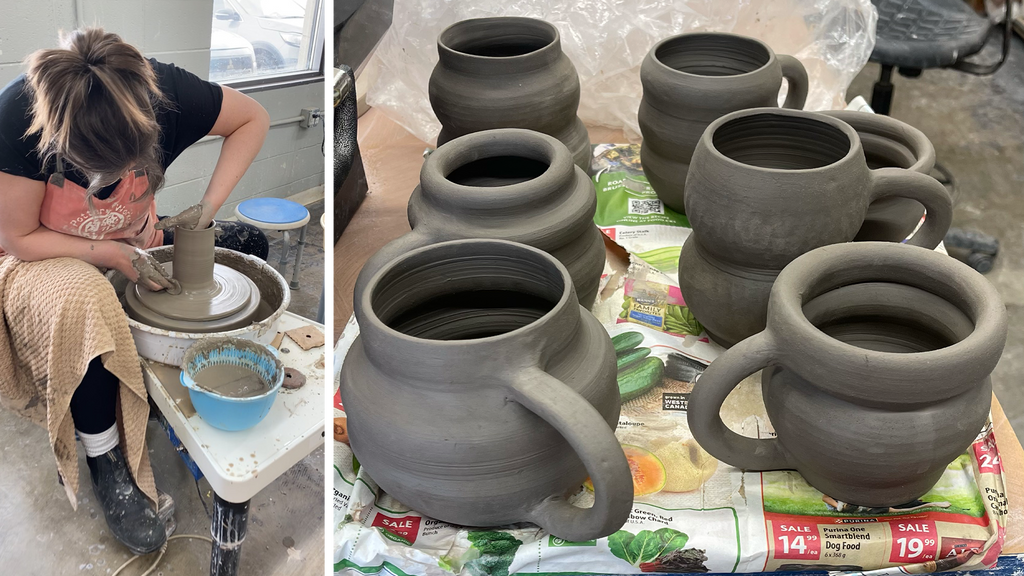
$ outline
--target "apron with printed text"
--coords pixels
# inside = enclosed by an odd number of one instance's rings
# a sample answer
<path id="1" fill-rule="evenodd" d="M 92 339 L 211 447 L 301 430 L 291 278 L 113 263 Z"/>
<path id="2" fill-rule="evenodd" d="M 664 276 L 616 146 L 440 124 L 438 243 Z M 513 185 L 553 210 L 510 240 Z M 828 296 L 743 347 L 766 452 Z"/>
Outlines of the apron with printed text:
<path id="1" fill-rule="evenodd" d="M 133 170 L 119 182 L 112 194 L 106 199 L 92 198 L 91 203 L 86 189 L 65 178 L 63 171 L 63 163 L 58 159 L 56 172 L 48 178 L 39 217 L 40 223 L 48 229 L 65 234 L 95 240 L 117 240 L 144 249 L 163 245 L 163 233 L 154 228 L 157 218 L 154 195 L 145 195 L 150 185 L 145 170 Z M 0 246 L 0 256 L 5 253 Z"/>

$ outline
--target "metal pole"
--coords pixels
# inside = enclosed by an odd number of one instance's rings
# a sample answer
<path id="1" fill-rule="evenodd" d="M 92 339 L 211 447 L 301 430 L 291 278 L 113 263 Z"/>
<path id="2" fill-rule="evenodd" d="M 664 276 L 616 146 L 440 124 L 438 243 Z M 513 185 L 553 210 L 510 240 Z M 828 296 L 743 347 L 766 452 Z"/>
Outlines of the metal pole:
<path id="1" fill-rule="evenodd" d="M 242 544 L 246 536 L 248 516 L 250 502 L 236 503 L 227 502 L 218 495 L 214 493 L 214 506 L 211 527 L 211 533 L 213 541 L 210 572 L 210 576 L 237 576 Z"/>
<path id="2" fill-rule="evenodd" d="M 299 284 L 298 280 L 300 272 L 300 268 L 303 251 L 306 241 L 306 235 L 308 226 L 308 222 L 301 230 L 297 243 L 293 274 L 290 284 L 291 289 L 295 290 L 299 288 Z"/>
<path id="3" fill-rule="evenodd" d="M 322 289 L 316 318 L 317 322 L 324 323 L 325 321 L 325 286 L 323 286 Z"/>
<path id="4" fill-rule="evenodd" d="M 290 247 L 290 234 L 288 230 L 284 230 L 283 235 L 280 259 L 279 258 L 278 269 L 282 276 L 286 276 L 286 262 Z"/>

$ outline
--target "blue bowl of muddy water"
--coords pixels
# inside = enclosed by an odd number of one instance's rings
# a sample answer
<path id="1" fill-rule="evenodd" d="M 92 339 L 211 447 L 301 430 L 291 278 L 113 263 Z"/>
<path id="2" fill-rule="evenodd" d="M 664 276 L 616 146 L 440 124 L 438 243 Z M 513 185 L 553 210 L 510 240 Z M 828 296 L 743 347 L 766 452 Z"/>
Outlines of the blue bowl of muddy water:
<path id="1" fill-rule="evenodd" d="M 265 418 L 272 406 L 284 381 L 284 367 L 274 348 L 241 338 L 215 337 L 198 340 L 185 352 L 181 367 L 180 383 L 188 389 L 191 401 L 198 415 L 211 426 L 226 431 L 238 431 L 252 428 Z M 230 365 L 252 370 L 268 390 L 252 396 L 238 397 L 223 395 L 199 385 L 194 378 L 202 370 L 219 365 Z"/>

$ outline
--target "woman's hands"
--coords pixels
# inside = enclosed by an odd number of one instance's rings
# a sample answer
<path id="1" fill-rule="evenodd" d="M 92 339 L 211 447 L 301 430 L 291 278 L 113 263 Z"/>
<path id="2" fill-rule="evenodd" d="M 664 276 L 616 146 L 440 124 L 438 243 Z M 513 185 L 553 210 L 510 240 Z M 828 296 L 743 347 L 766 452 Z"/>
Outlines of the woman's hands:
<path id="1" fill-rule="evenodd" d="M 166 289 L 170 294 L 178 294 L 181 290 L 180 285 L 167 274 L 160 263 L 148 252 L 118 241 L 103 241 L 105 247 L 112 252 L 111 257 L 110 267 L 115 268 L 127 277 L 129 281 L 136 282 L 152 291 L 158 291 Z"/>
<path id="2" fill-rule="evenodd" d="M 154 227 L 158 230 L 162 230 L 173 227 L 178 227 L 189 230 L 204 229 L 208 227 L 212 221 L 216 210 L 212 206 L 209 201 L 204 200 L 197 204 L 193 205 L 176 215 L 161 220 L 156 223 Z"/>

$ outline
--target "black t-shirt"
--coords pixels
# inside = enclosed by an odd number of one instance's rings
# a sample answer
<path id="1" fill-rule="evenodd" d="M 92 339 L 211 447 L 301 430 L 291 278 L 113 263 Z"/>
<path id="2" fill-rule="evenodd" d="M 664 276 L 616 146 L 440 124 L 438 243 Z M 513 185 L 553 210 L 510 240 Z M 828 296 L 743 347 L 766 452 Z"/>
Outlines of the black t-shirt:
<path id="1" fill-rule="evenodd" d="M 224 94 L 219 85 L 205 81 L 187 71 L 172 64 L 166 64 L 150 59 L 160 88 L 170 105 L 157 110 L 157 122 L 161 130 L 159 143 L 162 150 L 162 163 L 164 170 L 188 147 L 209 133 L 219 116 Z M 54 161 L 45 167 L 36 151 L 39 135 L 24 136 L 31 123 L 30 110 L 33 97 L 27 92 L 25 77 L 23 73 L 0 91 L 0 172 L 45 182 L 55 170 Z M 88 178 L 65 164 L 65 177 L 83 187 L 88 188 Z M 116 187 L 117 182 L 98 193 L 100 199 L 106 198 Z"/>

